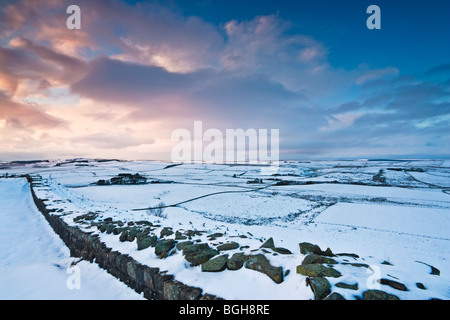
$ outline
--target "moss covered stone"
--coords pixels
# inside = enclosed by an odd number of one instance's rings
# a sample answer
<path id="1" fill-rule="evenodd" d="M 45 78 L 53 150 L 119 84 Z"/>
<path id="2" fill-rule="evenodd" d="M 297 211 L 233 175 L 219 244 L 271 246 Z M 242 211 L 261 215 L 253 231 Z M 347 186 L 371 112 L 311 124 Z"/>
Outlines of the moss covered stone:
<path id="1" fill-rule="evenodd" d="M 149 235 L 141 238 L 142 237 L 137 238 L 137 250 L 142 250 L 155 245 L 157 241 L 157 239 L 156 235 L 150 236 Z"/>
<path id="2" fill-rule="evenodd" d="M 263 243 L 260 248 L 273 248 L 275 247 L 273 238 L 272 237 L 270 238 Z"/>
<path id="3" fill-rule="evenodd" d="M 331 293 L 331 286 L 329 282 L 326 278 L 321 277 L 318 277 L 314 278 L 307 278 L 306 282 L 311 288 L 314 294 L 315 298 L 315 300 L 321 300 L 323 299 Z"/>
<path id="4" fill-rule="evenodd" d="M 217 246 L 217 250 L 222 251 L 231 250 L 239 248 L 239 243 L 233 242 L 229 242 L 231 243 L 227 243 Z"/>
<path id="5" fill-rule="evenodd" d="M 302 263 L 302 265 L 309 264 L 316 264 L 314 263 L 321 264 L 337 264 L 337 263 L 334 259 L 327 257 L 315 254 L 308 254 L 304 259 Z"/>
<path id="6" fill-rule="evenodd" d="M 241 269 L 248 258 L 244 253 L 240 252 L 241 253 L 236 253 L 232 255 L 232 256 L 227 262 L 227 268 L 230 270 L 237 270 Z"/>
<path id="7" fill-rule="evenodd" d="M 342 282 L 338 282 L 340 283 L 336 283 L 335 286 L 341 288 L 353 290 L 358 290 L 358 283 L 350 284 L 349 284 Z"/>
<path id="8" fill-rule="evenodd" d="M 189 262 L 194 266 L 200 265 L 204 263 L 219 253 L 219 251 L 214 249 L 210 248 L 208 244 L 204 243 L 197 243 L 199 244 L 194 244 L 185 246 L 183 249 L 183 253 L 185 257 L 185 259 Z"/>
<path id="9" fill-rule="evenodd" d="M 172 235 L 174 233 L 172 229 L 173 228 L 168 227 L 165 227 L 161 230 L 160 235 L 161 239 L 163 237 Z"/>
<path id="10" fill-rule="evenodd" d="M 227 266 L 228 256 L 229 255 L 222 255 L 211 259 L 207 261 L 201 265 L 201 268 L 203 272 L 219 272 L 225 270 Z"/>
<path id="11" fill-rule="evenodd" d="M 172 239 L 165 239 L 157 242 L 155 246 L 155 254 L 161 257 L 163 257 L 167 256 L 168 252 L 174 248 L 176 243 L 176 241 Z"/>
<path id="12" fill-rule="evenodd" d="M 397 296 L 390 294 L 380 290 L 368 290 L 363 293 L 363 300 L 400 300 Z"/>
<path id="13" fill-rule="evenodd" d="M 187 238 L 187 236 L 184 236 L 180 231 L 176 231 L 175 234 L 175 240 L 186 240 Z"/>
<path id="14" fill-rule="evenodd" d="M 293 253 L 289 250 L 285 248 L 281 247 L 274 247 L 271 249 L 277 253 L 282 254 L 291 254 Z"/>
<path id="15" fill-rule="evenodd" d="M 317 245 L 306 242 L 301 242 L 303 243 L 299 243 L 300 253 L 303 254 L 321 254 L 322 252 L 321 248 Z"/>
<path id="16" fill-rule="evenodd" d="M 320 264 L 304 264 L 306 265 L 301 265 L 297 266 L 297 270 L 296 268 L 297 273 L 310 277 L 333 277 L 337 278 L 343 275 L 338 271 L 330 267 L 327 267 Z"/>
<path id="17" fill-rule="evenodd" d="M 322 300 L 346 300 L 342 295 L 336 292 L 334 292 L 332 293 Z"/>
<path id="18" fill-rule="evenodd" d="M 265 274 L 271 278 L 274 282 L 279 283 L 283 282 L 284 278 L 283 271 L 282 267 L 276 267 L 271 265 L 269 261 L 264 254 L 260 254 L 254 255 L 249 256 L 245 264 L 245 268 L 261 272 Z"/>

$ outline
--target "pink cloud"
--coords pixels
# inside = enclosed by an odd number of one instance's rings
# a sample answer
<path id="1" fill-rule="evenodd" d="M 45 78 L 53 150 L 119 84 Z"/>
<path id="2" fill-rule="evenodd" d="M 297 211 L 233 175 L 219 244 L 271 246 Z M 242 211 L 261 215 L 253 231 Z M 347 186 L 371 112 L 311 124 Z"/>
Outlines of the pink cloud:
<path id="1" fill-rule="evenodd" d="M 46 129 L 65 125 L 65 121 L 48 114 L 43 110 L 36 106 L 12 101 L 6 96 L 2 95 L 0 90 L 0 120 L 2 120 L 4 127 L 9 127 L 27 130 Z"/>

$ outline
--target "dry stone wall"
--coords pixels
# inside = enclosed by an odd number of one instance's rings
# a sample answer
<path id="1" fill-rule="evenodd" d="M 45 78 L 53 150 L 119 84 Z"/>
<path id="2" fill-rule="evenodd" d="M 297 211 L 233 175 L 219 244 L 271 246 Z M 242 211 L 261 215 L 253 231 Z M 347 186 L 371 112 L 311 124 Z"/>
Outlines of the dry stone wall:
<path id="1" fill-rule="evenodd" d="M 64 222 L 60 216 L 52 214 L 53 210 L 48 209 L 43 199 L 38 198 L 33 189 L 33 179 L 29 176 L 26 177 L 31 187 L 31 192 L 34 202 L 39 210 L 44 216 L 50 225 L 63 241 L 70 250 L 71 256 L 82 258 L 91 262 L 95 262 L 102 268 L 139 293 L 143 293 L 144 297 L 148 299 L 163 300 L 216 300 L 221 298 L 202 292 L 202 289 L 186 285 L 178 281 L 174 280 L 173 276 L 165 273 L 158 268 L 153 268 L 138 262 L 128 255 L 114 250 L 108 247 L 100 240 L 98 235 L 83 231 L 79 228 L 75 226 L 71 226 Z"/>

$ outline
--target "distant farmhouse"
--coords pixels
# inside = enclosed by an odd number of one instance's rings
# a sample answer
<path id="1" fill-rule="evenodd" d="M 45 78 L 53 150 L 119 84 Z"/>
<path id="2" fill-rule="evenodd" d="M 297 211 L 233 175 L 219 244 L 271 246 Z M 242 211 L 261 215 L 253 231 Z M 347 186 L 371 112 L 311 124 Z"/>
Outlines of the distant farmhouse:
<path id="1" fill-rule="evenodd" d="M 134 174 L 123 173 L 121 174 L 116 175 L 118 176 L 112 178 L 108 180 L 99 180 L 96 185 L 129 185 L 146 184 L 148 179 L 138 173 Z"/>

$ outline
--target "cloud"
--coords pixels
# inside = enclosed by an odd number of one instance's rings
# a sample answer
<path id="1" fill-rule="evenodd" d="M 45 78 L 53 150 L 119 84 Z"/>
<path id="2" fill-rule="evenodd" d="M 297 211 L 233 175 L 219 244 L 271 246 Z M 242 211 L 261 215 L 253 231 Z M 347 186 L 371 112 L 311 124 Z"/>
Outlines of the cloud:
<path id="1" fill-rule="evenodd" d="M 11 96 L 18 94 L 24 95 L 38 91 L 41 92 L 54 86 L 59 86 L 68 85 L 80 79 L 86 70 L 86 65 L 83 61 L 73 57 L 62 54 L 44 46 L 38 45 L 25 38 L 13 38 L 9 43 L 9 47 L 0 47 L 0 81 L 4 94 Z"/>
<path id="2" fill-rule="evenodd" d="M 261 74 L 255 74 L 243 75 L 239 72 L 223 71 L 208 69 L 187 73 L 173 73 L 159 67 L 149 66 L 125 62 L 108 58 L 101 58 L 93 61 L 90 65 L 90 72 L 83 79 L 72 86 L 71 90 L 78 95 L 106 103 L 112 104 L 111 109 L 127 109 L 130 113 L 127 121 L 136 122 L 163 120 L 169 121 L 169 126 L 189 125 L 189 121 L 202 120 L 218 127 L 225 128 L 258 126 L 260 128 L 271 128 L 285 126 L 295 117 L 303 119 L 309 108 L 309 103 L 303 95 L 289 90 L 282 85 Z"/>
<path id="3" fill-rule="evenodd" d="M 259 16 L 247 21 L 243 21 L 231 20 L 224 25 L 226 37 L 226 44 L 223 55 L 221 59 L 224 65 L 229 68 L 235 68 L 239 67 L 248 68 L 255 70 L 263 70 L 272 64 L 280 64 L 290 62 L 294 62 L 299 65 L 312 62 L 320 62 L 325 60 L 328 52 L 322 43 L 309 36 L 302 34 L 295 34 L 289 33 L 291 26 L 290 22 L 282 19 L 277 15 L 268 15 L 266 16 Z"/>
<path id="4" fill-rule="evenodd" d="M 233 19 L 222 24 L 215 24 L 198 17 L 184 15 L 181 8 L 157 2 L 138 2 L 133 5 L 121 0 L 76 1 L 82 9 L 82 30 L 65 29 L 66 9 L 72 0 L 22 1 L 6 1 L 0 10 L 0 119 L 1 143 L 9 148 L 37 150 L 45 140 L 46 151 L 53 152 L 64 144 L 64 152 L 89 155 L 131 151 L 142 156 L 147 149 L 159 153 L 173 129 L 182 127 L 190 129 L 194 120 L 202 120 L 205 128 L 280 128 L 282 153 L 317 156 L 354 154 L 360 150 L 361 154 L 379 154 L 389 152 L 421 153 L 419 149 L 436 152 L 449 142 L 449 64 L 442 64 L 419 75 L 406 75 L 393 65 L 375 69 L 366 63 L 352 70 L 334 67 L 329 56 L 334 50 L 312 36 L 296 32 L 294 24 L 277 14 L 257 16 L 244 20 Z M 57 98 L 59 91 L 68 96 Z"/>
<path id="5" fill-rule="evenodd" d="M 74 1 L 62 0 L 44 0 L 36 1 L 19 0 L 15 1 L 10 1 L 1 8 L 0 13 L 0 37 L 5 38 L 24 37 L 43 44 L 49 47 L 53 50 L 69 55 L 80 57 L 87 53 L 87 49 L 93 50 L 98 48 L 87 29 L 74 31 L 66 29 L 66 21 L 68 17 L 65 9 Z M 87 10 L 83 13 L 83 17 L 88 17 L 91 13 Z M 76 1 L 84 5 L 88 5 L 87 1 Z"/>
<path id="6" fill-rule="evenodd" d="M 356 84 L 361 85 L 369 81 L 371 81 L 375 80 L 389 76 L 398 76 L 399 72 L 398 68 L 389 67 L 388 68 L 372 70 L 366 72 L 362 75 L 356 79 Z"/>
<path id="7" fill-rule="evenodd" d="M 65 121 L 48 114 L 43 110 L 36 106 L 13 101 L 0 91 L 0 118 L 3 122 L 3 127 L 9 127 L 29 131 L 35 129 L 43 129 L 59 127 L 64 125 Z"/>
<path id="8" fill-rule="evenodd" d="M 450 75 L 450 64 L 444 64 L 432 68 L 425 73 L 425 75 L 430 76 L 432 76 L 440 74 L 445 74 Z"/>
<path id="9" fill-rule="evenodd" d="M 97 149 L 122 149 L 130 147 L 134 147 L 144 145 L 152 144 L 156 141 L 152 138 L 135 137 L 132 133 L 128 132 L 101 132 L 97 133 L 79 136 L 71 139 L 72 143 L 82 146 Z"/>

